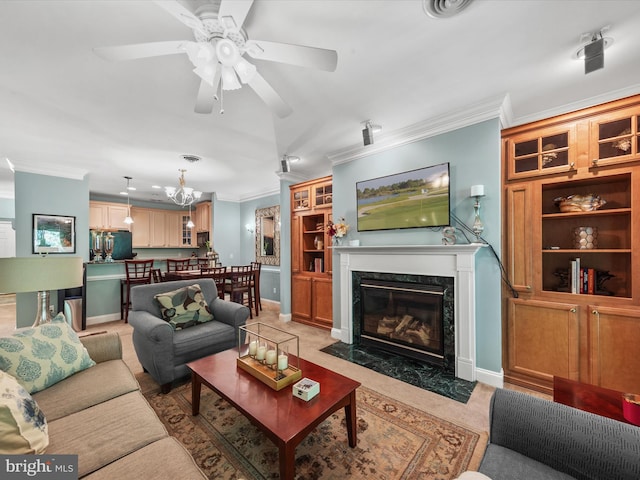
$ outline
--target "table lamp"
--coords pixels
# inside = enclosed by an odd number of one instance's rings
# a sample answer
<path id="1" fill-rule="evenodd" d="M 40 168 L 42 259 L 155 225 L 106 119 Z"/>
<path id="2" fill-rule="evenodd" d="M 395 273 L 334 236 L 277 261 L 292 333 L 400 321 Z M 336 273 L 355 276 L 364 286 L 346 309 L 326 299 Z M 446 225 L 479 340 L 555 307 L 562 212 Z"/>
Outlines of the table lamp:
<path id="1" fill-rule="evenodd" d="M 0 258 L 0 293 L 13 293 L 38 292 L 38 306 L 36 318 L 33 327 L 52 320 L 49 307 L 50 301 L 50 290 L 57 290 L 83 286 L 83 261 L 82 257 L 68 256 L 55 257 L 49 256 Z"/>

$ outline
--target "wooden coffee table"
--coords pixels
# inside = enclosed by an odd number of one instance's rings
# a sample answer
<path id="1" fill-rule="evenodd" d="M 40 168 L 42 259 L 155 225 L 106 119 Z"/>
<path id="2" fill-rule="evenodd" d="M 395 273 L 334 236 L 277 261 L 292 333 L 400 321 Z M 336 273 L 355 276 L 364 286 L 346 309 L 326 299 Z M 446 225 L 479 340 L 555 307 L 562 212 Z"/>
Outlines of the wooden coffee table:
<path id="1" fill-rule="evenodd" d="M 279 391 L 274 390 L 237 366 L 238 349 L 231 349 L 186 364 L 192 370 L 192 415 L 199 415 L 201 384 L 206 385 L 232 405 L 257 426 L 276 444 L 279 450 L 280 479 L 293 480 L 295 470 L 295 447 L 319 424 L 340 408 L 344 407 L 346 420 L 348 443 L 352 449 L 357 444 L 356 421 L 356 391 L 360 383 L 313 363 L 300 359 L 299 367 L 302 371 L 302 376 L 320 382 L 320 393 L 308 402 L 292 396 L 292 386 L 288 386 Z"/>
<path id="2" fill-rule="evenodd" d="M 554 376 L 553 383 L 553 401 L 560 403 L 576 408 L 627 423 L 631 423 L 624 418 L 622 408 L 622 392 L 576 381 Z"/>

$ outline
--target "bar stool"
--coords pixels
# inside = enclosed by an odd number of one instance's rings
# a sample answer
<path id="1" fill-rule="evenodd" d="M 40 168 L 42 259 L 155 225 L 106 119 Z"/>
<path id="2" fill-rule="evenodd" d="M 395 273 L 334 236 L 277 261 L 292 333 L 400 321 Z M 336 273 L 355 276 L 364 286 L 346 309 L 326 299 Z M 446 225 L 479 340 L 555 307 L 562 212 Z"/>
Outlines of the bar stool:
<path id="1" fill-rule="evenodd" d="M 126 279 L 121 280 L 121 287 L 120 291 L 121 299 L 121 317 L 124 318 L 125 323 L 128 323 L 128 313 L 130 305 L 130 290 L 132 285 L 152 284 L 152 274 L 154 259 L 148 260 L 125 260 Z M 126 302 L 123 292 L 126 288 Z"/>

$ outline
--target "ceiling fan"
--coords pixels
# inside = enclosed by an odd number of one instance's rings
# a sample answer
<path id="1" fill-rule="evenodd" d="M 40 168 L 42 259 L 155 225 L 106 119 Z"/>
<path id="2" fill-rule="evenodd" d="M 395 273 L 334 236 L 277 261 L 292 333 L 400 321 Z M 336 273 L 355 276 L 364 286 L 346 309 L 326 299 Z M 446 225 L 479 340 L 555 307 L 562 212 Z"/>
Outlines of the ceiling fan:
<path id="1" fill-rule="evenodd" d="M 94 48 L 95 53 L 106 60 L 119 61 L 186 53 L 194 66 L 194 71 L 201 79 L 195 107 L 196 113 L 211 113 L 219 90 L 236 90 L 246 84 L 281 118 L 288 116 L 293 110 L 260 74 L 255 66 L 245 58 L 245 54 L 253 58 L 290 64 L 333 72 L 337 65 L 337 52 L 333 50 L 259 40 L 250 40 L 242 26 L 254 0 L 221 0 L 203 4 L 192 12 L 176 0 L 155 0 L 156 4 L 193 30 L 195 41 L 167 41 Z"/>

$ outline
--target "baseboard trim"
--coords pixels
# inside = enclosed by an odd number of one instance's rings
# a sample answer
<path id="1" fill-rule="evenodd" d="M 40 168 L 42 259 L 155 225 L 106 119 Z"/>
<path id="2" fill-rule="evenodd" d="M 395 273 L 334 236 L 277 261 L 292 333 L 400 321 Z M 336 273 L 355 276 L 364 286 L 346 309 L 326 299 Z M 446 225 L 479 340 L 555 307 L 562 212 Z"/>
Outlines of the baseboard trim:
<path id="1" fill-rule="evenodd" d="M 86 321 L 87 326 L 94 325 L 111 322 L 118 320 L 122 320 L 119 313 L 113 313 L 111 314 L 101 315 L 99 316 L 87 317 L 87 323 Z"/>
<path id="2" fill-rule="evenodd" d="M 492 386 L 498 388 L 504 388 L 504 372 L 501 368 L 500 372 L 496 372 L 483 369 L 476 368 L 476 380 L 481 382 Z"/>

